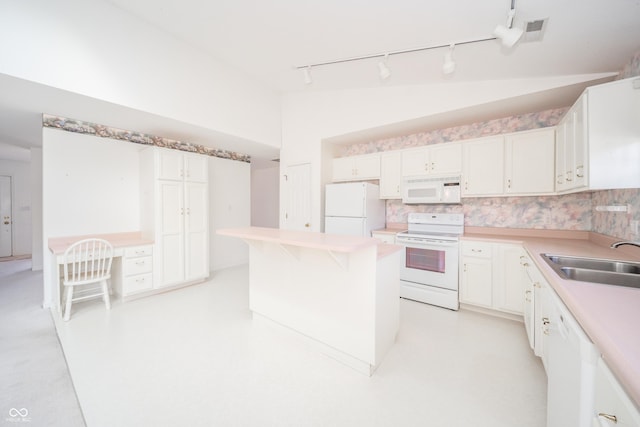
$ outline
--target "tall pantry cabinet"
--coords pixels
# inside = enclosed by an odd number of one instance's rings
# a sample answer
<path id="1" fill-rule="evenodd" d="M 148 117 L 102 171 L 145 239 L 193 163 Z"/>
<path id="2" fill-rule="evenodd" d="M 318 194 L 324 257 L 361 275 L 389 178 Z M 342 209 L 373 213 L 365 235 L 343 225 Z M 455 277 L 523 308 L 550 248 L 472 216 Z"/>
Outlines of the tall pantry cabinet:
<path id="1" fill-rule="evenodd" d="M 154 288 L 160 288 L 192 283 L 206 279 L 209 275 L 208 182 L 208 160 L 207 156 L 160 148 L 150 148 L 141 152 L 141 227 L 145 236 L 153 239 L 155 243 L 154 256 Z"/>

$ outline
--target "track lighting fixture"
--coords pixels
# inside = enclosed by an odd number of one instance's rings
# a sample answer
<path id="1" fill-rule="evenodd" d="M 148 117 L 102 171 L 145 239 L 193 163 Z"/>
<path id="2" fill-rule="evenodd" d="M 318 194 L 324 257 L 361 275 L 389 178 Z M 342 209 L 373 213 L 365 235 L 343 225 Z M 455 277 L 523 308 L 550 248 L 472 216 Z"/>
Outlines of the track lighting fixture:
<path id="1" fill-rule="evenodd" d="M 311 74 L 311 66 L 306 66 L 308 67 L 303 68 L 303 72 L 304 82 L 306 85 L 310 85 L 313 81 Z"/>
<path id="2" fill-rule="evenodd" d="M 511 0 L 511 8 L 508 14 L 506 26 L 499 25 L 495 28 L 493 33 L 496 37 L 498 39 L 502 41 L 503 46 L 510 48 L 515 45 L 522 36 L 524 32 L 521 28 L 513 28 L 513 20 L 515 16 L 515 0 Z"/>
<path id="3" fill-rule="evenodd" d="M 388 56 L 390 55 L 386 54 L 385 53 L 384 59 L 379 62 L 378 61 L 379 76 L 382 80 L 386 80 L 387 79 L 391 76 L 391 72 L 387 64 Z"/>
<path id="4" fill-rule="evenodd" d="M 453 53 L 455 46 L 455 44 L 451 44 L 448 51 L 445 54 L 444 58 L 444 62 L 442 68 L 443 73 L 446 75 L 452 74 L 455 70 L 456 64 L 454 60 L 453 59 Z"/>

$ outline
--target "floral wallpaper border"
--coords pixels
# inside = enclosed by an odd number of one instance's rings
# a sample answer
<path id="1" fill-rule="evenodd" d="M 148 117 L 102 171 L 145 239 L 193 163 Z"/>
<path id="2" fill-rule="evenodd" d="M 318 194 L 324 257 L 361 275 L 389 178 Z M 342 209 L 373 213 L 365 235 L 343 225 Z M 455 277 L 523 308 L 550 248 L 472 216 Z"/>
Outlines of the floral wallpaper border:
<path id="1" fill-rule="evenodd" d="M 43 114 L 42 122 L 44 127 L 54 128 L 66 131 L 119 140 L 145 145 L 168 148 L 178 150 L 227 159 L 249 163 L 251 162 L 251 156 L 230 151 L 211 148 L 200 145 L 142 133 L 110 127 L 98 124 L 53 115 Z"/>

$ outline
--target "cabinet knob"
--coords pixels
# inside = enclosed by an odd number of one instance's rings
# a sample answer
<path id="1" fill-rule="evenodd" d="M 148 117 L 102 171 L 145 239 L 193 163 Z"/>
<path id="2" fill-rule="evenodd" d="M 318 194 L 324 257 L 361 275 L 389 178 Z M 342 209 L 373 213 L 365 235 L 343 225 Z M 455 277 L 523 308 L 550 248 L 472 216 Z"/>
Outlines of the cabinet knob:
<path id="1" fill-rule="evenodd" d="M 305 227 L 308 228 L 310 227 L 310 223 L 305 223 Z"/>

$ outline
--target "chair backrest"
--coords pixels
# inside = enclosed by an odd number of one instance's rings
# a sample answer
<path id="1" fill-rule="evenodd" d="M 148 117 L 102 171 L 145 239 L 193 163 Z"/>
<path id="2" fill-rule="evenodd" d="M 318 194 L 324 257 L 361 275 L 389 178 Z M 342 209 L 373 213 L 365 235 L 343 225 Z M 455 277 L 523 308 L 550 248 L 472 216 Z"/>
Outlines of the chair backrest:
<path id="1" fill-rule="evenodd" d="M 64 282 L 78 284 L 95 282 L 110 277 L 110 272 L 113 255 L 113 247 L 109 242 L 103 239 L 91 238 L 78 241 L 71 245 L 64 253 Z"/>

